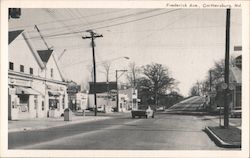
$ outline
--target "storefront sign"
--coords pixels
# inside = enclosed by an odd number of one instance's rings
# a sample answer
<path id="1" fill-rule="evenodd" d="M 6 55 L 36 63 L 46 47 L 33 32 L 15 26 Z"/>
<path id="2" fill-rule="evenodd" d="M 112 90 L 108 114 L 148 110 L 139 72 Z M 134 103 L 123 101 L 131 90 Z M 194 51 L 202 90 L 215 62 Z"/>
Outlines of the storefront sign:
<path id="1" fill-rule="evenodd" d="M 14 85 L 27 87 L 31 87 L 31 81 L 22 80 L 12 79 L 11 78 L 8 80 L 10 85 Z"/>
<path id="2" fill-rule="evenodd" d="M 9 88 L 9 94 L 12 95 L 16 94 L 16 88 Z"/>
<path id="3" fill-rule="evenodd" d="M 227 89 L 228 85 L 226 83 L 222 83 L 221 86 L 222 89 Z"/>
<path id="4" fill-rule="evenodd" d="M 208 95 L 211 97 L 216 97 L 216 94 L 218 94 L 214 91 L 210 92 L 208 92 Z"/>
<path id="5" fill-rule="evenodd" d="M 232 84 L 229 84 L 229 88 L 228 86 L 229 90 L 234 90 L 235 88 L 236 87 Z"/>

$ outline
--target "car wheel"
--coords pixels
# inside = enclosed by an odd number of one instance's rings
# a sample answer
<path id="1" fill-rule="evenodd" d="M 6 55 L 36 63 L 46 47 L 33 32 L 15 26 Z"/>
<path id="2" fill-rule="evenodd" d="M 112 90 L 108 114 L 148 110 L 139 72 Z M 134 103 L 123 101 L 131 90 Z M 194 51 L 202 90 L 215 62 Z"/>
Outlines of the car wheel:
<path id="1" fill-rule="evenodd" d="M 148 116 L 148 115 L 146 115 L 145 117 L 147 120 Z"/>
<path id="2" fill-rule="evenodd" d="M 154 115 L 152 115 L 152 118 L 154 118 Z"/>
<path id="3" fill-rule="evenodd" d="M 133 116 L 132 114 L 132 118 L 135 118 L 134 114 Z"/>

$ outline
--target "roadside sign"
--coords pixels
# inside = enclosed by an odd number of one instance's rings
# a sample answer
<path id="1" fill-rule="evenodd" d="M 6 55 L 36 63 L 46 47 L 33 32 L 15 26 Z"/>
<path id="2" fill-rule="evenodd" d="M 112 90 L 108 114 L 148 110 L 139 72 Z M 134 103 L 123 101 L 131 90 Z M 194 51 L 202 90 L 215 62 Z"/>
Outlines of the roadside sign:
<path id="1" fill-rule="evenodd" d="M 208 92 L 208 95 L 211 97 L 216 97 L 216 94 L 218 94 L 214 91 L 215 92 L 211 91 L 213 92 Z"/>
<path id="2" fill-rule="evenodd" d="M 222 89 L 227 89 L 228 85 L 226 83 L 222 83 L 221 86 Z"/>
<path id="3" fill-rule="evenodd" d="M 228 86 L 229 90 L 234 90 L 235 88 L 233 84 L 229 84 L 229 88 Z"/>

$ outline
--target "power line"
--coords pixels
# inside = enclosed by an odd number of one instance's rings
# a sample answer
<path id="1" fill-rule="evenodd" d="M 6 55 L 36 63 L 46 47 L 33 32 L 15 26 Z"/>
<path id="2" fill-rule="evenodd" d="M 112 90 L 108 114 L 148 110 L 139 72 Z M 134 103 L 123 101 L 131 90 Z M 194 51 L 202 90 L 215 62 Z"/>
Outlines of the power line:
<path id="1" fill-rule="evenodd" d="M 102 20 L 101 21 L 97 21 L 90 24 L 91 23 L 88 23 L 87 29 L 89 29 L 89 27 L 99 23 L 105 23 L 103 22 L 113 21 L 119 19 L 128 17 L 132 16 L 136 16 L 142 14 L 153 12 L 159 10 L 163 10 L 161 9 L 155 9 L 153 10 L 141 12 L 138 12 L 126 15 L 116 17 Z M 64 29 L 66 27 L 55 27 L 57 28 L 52 27 L 54 28 L 49 28 L 43 29 L 43 31 L 56 30 L 60 29 Z M 49 9 L 43 9 L 47 12 L 55 14 L 55 10 Z M 65 20 L 57 20 L 55 23 L 55 21 L 49 24 L 57 23 L 58 22 L 60 23 L 65 21 L 68 22 Z M 79 23 L 81 24 L 68 25 L 68 27 L 80 26 L 84 24 Z M 85 17 L 80 17 L 82 18 L 86 18 L 91 16 L 83 16 Z M 75 19 L 75 18 L 71 16 L 72 17 L 71 19 Z M 66 15 L 62 15 L 63 18 Z M 69 8 L 68 10 L 71 12 L 71 11 Z M 62 11 L 60 10 L 56 12 Z M 79 20 L 78 17 L 77 20 Z M 120 10 L 119 12 L 121 12 Z M 72 20 L 68 20 L 70 21 Z M 32 32 L 31 30 L 30 32 Z"/>
<path id="2" fill-rule="evenodd" d="M 155 9 L 148 11 L 138 12 L 126 15 L 124 15 L 120 16 L 107 19 L 100 20 L 95 22 L 89 23 L 88 23 L 89 25 L 85 27 L 89 27 L 92 26 L 96 24 L 103 23 L 107 22 L 114 21 L 121 19 L 128 18 L 132 16 L 132 17 L 137 16 L 143 14 L 145 14 L 161 10 L 163 9 Z M 84 24 L 79 23 L 81 24 L 68 25 L 68 27 L 73 27 L 77 26 L 81 25 L 80 26 Z M 45 30 L 52 30 L 61 28 L 63 27 L 58 27 L 56 28 L 49 28 Z"/>
<path id="3" fill-rule="evenodd" d="M 51 11 L 51 9 L 46 9 L 49 14 L 49 16 L 50 16 L 54 19 L 59 23 L 65 26 L 63 27 L 70 31 L 73 31 L 75 33 L 77 32 L 75 31 L 70 28 L 65 24 L 62 22 L 58 20 L 57 15 L 56 15 L 54 10 Z M 43 31 L 45 30 L 44 28 Z M 75 36 L 75 35 L 74 34 L 74 36 Z M 81 36 L 81 35 L 80 34 L 80 36 Z"/>
<path id="4" fill-rule="evenodd" d="M 126 11 L 129 9 L 122 10 L 118 9 L 120 10 L 118 11 L 102 12 L 95 14 L 87 16 L 78 17 L 78 18 L 72 18 L 74 19 L 70 18 L 61 20 L 58 21 L 63 22 L 68 22 L 76 20 L 79 20 L 79 18 L 83 18 L 95 17 L 101 15 L 105 15 L 103 14 L 107 15 Z M 51 21 L 44 22 L 40 23 L 37 23 L 37 25 L 45 25 L 49 24 L 50 25 L 56 23 L 58 23 L 53 20 Z M 22 26 L 20 27 L 28 27 L 33 28 L 33 25 L 24 25 Z M 46 9 L 42 9 L 45 10 L 47 13 Z M 12 29 L 16 29 L 14 28 L 9 28 Z M 51 8 L 50 10 L 52 10 Z"/>
<path id="5" fill-rule="evenodd" d="M 186 18 L 192 15 L 191 13 L 187 15 L 174 21 L 173 22 L 166 25 L 160 28 L 159 30 L 161 30 L 165 29 L 170 26 L 185 18 Z M 154 33 L 150 33 L 143 38 L 140 39 L 142 40 L 138 40 L 137 43 L 137 44 L 142 41 L 144 40 L 148 37 L 152 35 Z M 86 61 L 81 61 L 79 62 L 78 62 L 72 65 L 71 63 L 72 66 L 78 64 L 80 64 Z M 122 47 L 125 48 L 129 46 L 124 46 L 126 47 Z M 115 51 L 113 51 L 114 54 Z M 111 54 L 112 54 L 112 53 L 108 53 Z M 179 48 L 178 46 L 177 48 Z"/>
<path id="6" fill-rule="evenodd" d="M 216 25 L 214 26 L 199 26 L 201 27 L 197 26 L 184 27 L 174 28 L 168 28 L 168 30 L 181 30 L 196 29 L 213 29 L 225 27 L 221 25 Z M 157 29 L 145 29 L 147 30 L 133 31 L 108 31 L 109 34 L 116 33 L 136 33 L 151 32 L 160 32 L 163 30 Z M 66 37 L 51 37 L 48 39 L 64 38 L 69 38 L 76 37 L 76 35 L 70 35 Z M 24 40 L 22 39 L 16 39 L 19 40 Z"/>
<path id="7" fill-rule="evenodd" d="M 104 26 L 93 28 L 92 29 L 92 30 L 96 30 L 105 28 L 117 26 L 122 25 L 129 23 L 135 22 L 150 18 L 166 14 L 179 10 L 181 9 L 175 9 L 173 10 L 172 10 L 164 12 L 157 14 L 153 14 L 155 15 L 147 16 L 142 18 L 134 19 L 136 20 L 131 20 L 127 21 L 114 24 Z M 86 32 L 88 30 L 84 30 L 80 31 L 70 32 L 62 33 L 47 35 L 43 35 L 48 38 L 49 37 L 51 37 L 64 36 L 73 34 Z M 30 39 L 39 38 L 37 37 L 30 37 Z"/>

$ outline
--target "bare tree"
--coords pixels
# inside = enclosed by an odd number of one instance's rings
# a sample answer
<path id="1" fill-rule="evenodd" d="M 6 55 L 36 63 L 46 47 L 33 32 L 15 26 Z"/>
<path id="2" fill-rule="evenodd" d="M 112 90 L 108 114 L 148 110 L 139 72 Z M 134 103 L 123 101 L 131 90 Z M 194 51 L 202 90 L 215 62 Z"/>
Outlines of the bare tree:
<path id="1" fill-rule="evenodd" d="M 89 70 L 91 80 L 93 83 L 94 79 L 94 72 L 93 74 L 94 70 L 93 72 L 93 66 L 92 65 L 88 65 L 87 68 L 88 72 Z"/>
<path id="2" fill-rule="evenodd" d="M 108 111 L 107 110 L 106 108 L 109 107 L 109 101 L 110 95 L 109 82 L 109 78 L 110 72 L 111 62 L 107 61 L 106 61 L 102 63 L 103 69 L 104 67 L 104 72 L 106 76 L 107 91 L 107 99 L 106 97 L 107 101 L 105 106 L 104 104 L 104 111 Z"/>
<path id="3" fill-rule="evenodd" d="M 109 76 L 110 72 L 111 62 L 106 61 L 102 63 L 103 69 L 104 67 L 104 72 L 106 77 L 106 81 L 108 84 L 109 80 Z"/>
<path id="4" fill-rule="evenodd" d="M 127 73 L 127 78 L 130 84 L 131 86 L 132 84 L 132 87 L 136 88 L 137 86 L 137 84 L 141 70 L 140 69 L 138 66 L 136 66 L 135 62 L 133 62 L 129 64 L 129 73 Z"/>
<path id="5" fill-rule="evenodd" d="M 203 83 L 198 81 L 191 87 L 189 94 L 191 95 L 189 96 L 200 96 L 201 93 L 203 89 Z"/>

